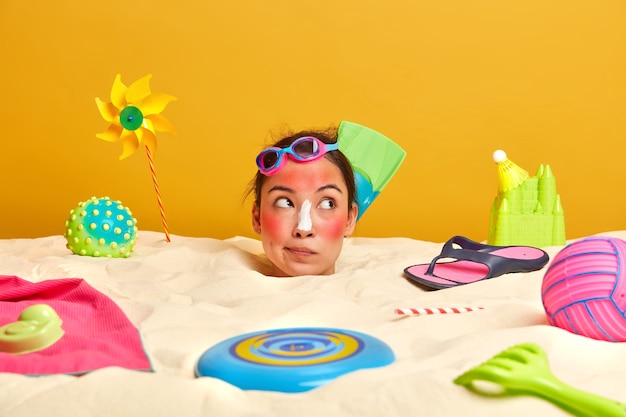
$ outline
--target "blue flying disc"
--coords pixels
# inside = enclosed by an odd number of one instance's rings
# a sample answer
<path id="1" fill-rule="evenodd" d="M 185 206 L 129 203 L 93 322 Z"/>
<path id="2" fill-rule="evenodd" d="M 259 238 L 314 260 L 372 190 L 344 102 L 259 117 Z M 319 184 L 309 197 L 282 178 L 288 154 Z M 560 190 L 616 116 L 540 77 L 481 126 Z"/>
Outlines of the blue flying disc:
<path id="1" fill-rule="evenodd" d="M 288 328 L 249 333 L 224 340 L 203 353 L 197 363 L 195 373 L 197 377 L 212 377 L 220 379 L 244 390 L 258 390 L 287 392 L 291 393 L 308 391 L 325 384 L 342 375 L 360 369 L 380 367 L 392 363 L 395 358 L 393 352 L 387 344 L 371 336 L 353 331 L 325 328 Z"/>

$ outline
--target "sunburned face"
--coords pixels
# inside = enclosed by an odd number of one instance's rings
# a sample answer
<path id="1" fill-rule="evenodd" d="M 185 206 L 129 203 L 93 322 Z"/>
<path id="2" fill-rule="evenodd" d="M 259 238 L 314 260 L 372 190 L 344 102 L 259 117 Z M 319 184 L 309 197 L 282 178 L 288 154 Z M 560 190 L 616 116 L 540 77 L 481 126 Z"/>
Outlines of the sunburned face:
<path id="1" fill-rule="evenodd" d="M 347 188 L 340 169 L 326 158 L 322 158 L 316 161 L 304 163 L 287 160 L 282 170 L 275 175 L 267 177 L 261 189 L 260 206 L 254 205 L 252 210 L 253 226 L 256 231 L 261 234 L 262 243 L 266 254 L 273 265 L 272 276 L 327 275 L 335 272 L 335 263 L 341 251 L 344 237 L 350 235 L 354 229 L 356 217 L 356 206 L 348 203 Z"/>

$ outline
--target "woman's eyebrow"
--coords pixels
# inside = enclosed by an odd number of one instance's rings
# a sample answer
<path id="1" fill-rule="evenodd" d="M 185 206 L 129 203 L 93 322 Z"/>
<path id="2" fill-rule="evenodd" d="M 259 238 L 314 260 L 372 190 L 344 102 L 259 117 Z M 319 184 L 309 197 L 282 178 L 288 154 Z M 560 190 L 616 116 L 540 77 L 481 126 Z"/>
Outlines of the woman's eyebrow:
<path id="1" fill-rule="evenodd" d="M 294 193 L 294 190 L 288 187 L 279 185 L 275 185 L 268 190 L 268 193 L 270 193 L 274 191 L 281 191 L 289 193 Z"/>
<path id="2" fill-rule="evenodd" d="M 328 189 L 333 189 L 343 194 L 343 192 L 340 188 L 340 187 L 334 184 L 328 184 L 321 187 L 317 190 L 318 193 Z"/>

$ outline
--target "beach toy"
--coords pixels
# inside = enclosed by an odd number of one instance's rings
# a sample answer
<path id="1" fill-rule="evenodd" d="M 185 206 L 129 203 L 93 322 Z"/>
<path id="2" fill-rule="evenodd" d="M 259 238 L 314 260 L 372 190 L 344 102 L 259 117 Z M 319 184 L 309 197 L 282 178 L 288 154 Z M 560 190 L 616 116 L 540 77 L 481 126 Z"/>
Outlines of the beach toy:
<path id="1" fill-rule="evenodd" d="M 98 257 L 128 257 L 134 250 L 137 232 L 136 221 L 127 207 L 123 206 L 120 201 L 114 201 L 107 197 L 98 198 L 93 197 L 88 200 L 80 203 L 76 208 L 70 211 L 70 215 L 67 221 L 64 236 L 67 242 L 67 246 L 74 254 Z"/>
<path id="2" fill-rule="evenodd" d="M 160 114 L 170 102 L 176 100 L 175 96 L 159 93 L 152 93 L 149 86 L 150 74 L 136 81 L 127 88 L 122 82 L 119 73 L 115 78 L 111 92 L 111 102 L 104 102 L 98 98 L 94 99 L 101 115 L 110 124 L 106 131 L 96 134 L 98 138 L 112 142 L 122 139 L 123 147 L 123 152 L 119 159 L 123 159 L 134 153 L 140 145 L 144 144 L 162 222 L 165 233 L 166 241 L 170 243 L 170 237 L 154 164 L 153 157 L 157 147 L 156 131 L 165 131 L 175 134 L 175 130 L 169 121 Z"/>
<path id="3" fill-rule="evenodd" d="M 545 274 L 541 289 L 542 302 L 550 324 L 574 333 L 594 339 L 615 342 L 626 342 L 626 242 L 620 239 L 608 237 L 589 237 L 569 244 L 556 255 Z"/>
<path id="4" fill-rule="evenodd" d="M 508 348 L 482 364 L 466 372 L 455 379 L 454 383 L 465 387 L 475 393 L 487 396 L 530 395 L 549 401 L 575 416 L 584 417 L 626 417 L 626 404 L 609 399 L 571 387 L 558 379 L 550 371 L 546 354 L 539 345 L 531 343 L 525 343 Z"/>
<path id="5" fill-rule="evenodd" d="M 288 328 L 254 332 L 238 336 L 222 341 L 205 352 L 198 361 L 195 374 L 199 377 L 215 377 L 245 390 L 258 390 L 287 392 L 291 393 L 309 391 L 347 373 L 361 369 L 385 366 L 394 361 L 394 355 L 391 349 L 383 342 L 371 336 L 362 333 L 346 330 L 326 328 Z"/>
<path id="6" fill-rule="evenodd" d="M 395 314 L 399 316 L 415 316 L 424 315 L 447 314 L 458 314 L 468 312 L 478 311 L 483 309 L 483 307 L 440 307 L 438 308 L 401 308 L 395 309 Z"/>
<path id="7" fill-rule="evenodd" d="M 404 150 L 390 139 L 372 129 L 347 121 L 341 121 L 338 130 L 338 140 L 339 150 L 348 158 L 354 171 L 357 193 L 358 215 L 357 220 L 360 218 L 390 180 L 399 168 L 406 155 Z"/>
<path id="8" fill-rule="evenodd" d="M 16 354 L 23 354 L 38 351 L 46 348 L 54 344 L 63 336 L 64 332 L 61 327 L 62 321 L 58 315 L 49 305 L 43 304 L 36 304 L 25 308 L 19 316 L 18 321 L 7 324 L 0 327 L 0 352 Z"/>
<path id="9" fill-rule="evenodd" d="M 498 150 L 492 155 L 498 170 L 498 193 L 491 207 L 488 244 L 498 246 L 521 245 L 540 247 L 559 245 L 564 245 L 566 240 L 563 210 L 556 188 L 556 180 L 549 165 L 540 165 L 535 177 L 529 177 L 527 172 L 509 159 L 504 151 Z"/>

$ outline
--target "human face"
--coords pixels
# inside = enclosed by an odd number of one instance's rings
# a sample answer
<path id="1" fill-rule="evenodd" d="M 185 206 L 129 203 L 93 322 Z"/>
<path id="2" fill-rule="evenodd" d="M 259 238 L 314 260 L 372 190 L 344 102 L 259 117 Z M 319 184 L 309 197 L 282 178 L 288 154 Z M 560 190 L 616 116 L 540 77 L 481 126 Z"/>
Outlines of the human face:
<path id="1" fill-rule="evenodd" d="M 262 186 L 259 205 L 254 204 L 252 211 L 253 227 L 260 234 L 264 250 L 273 265 L 272 276 L 327 275 L 335 273 L 335 263 L 341 251 L 344 237 L 350 235 L 354 229 L 357 210 L 356 205 L 348 202 L 346 183 L 339 168 L 325 157 L 315 161 L 303 163 L 287 160 L 283 168 L 276 174 L 267 178 Z"/>

